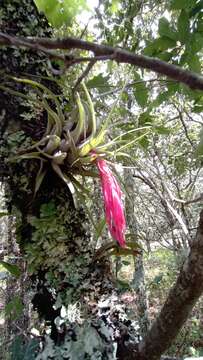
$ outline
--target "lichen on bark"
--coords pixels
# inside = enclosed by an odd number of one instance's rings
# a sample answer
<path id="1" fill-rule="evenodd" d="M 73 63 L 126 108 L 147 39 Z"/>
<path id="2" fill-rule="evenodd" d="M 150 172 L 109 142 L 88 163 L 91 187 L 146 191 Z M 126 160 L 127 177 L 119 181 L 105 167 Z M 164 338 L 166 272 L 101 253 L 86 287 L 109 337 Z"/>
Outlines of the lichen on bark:
<path id="1" fill-rule="evenodd" d="M 91 237 L 89 221 L 82 206 L 75 207 L 72 196 L 68 188 L 56 174 L 49 168 L 45 178 L 37 194 L 33 197 L 34 182 L 39 166 L 38 160 L 7 161 L 22 147 L 26 148 L 34 141 L 40 139 L 46 124 L 46 118 L 44 112 L 29 106 L 20 98 L 1 91 L 0 95 L 1 117 L 1 161 L 2 167 L 1 176 L 6 185 L 6 193 L 8 210 L 16 218 L 16 236 L 22 254 L 26 260 L 29 273 L 34 292 L 33 305 L 45 322 L 51 326 L 51 332 L 43 346 L 42 352 L 38 359 L 47 358 L 47 352 L 51 352 L 52 357 L 79 359 L 116 359 L 116 343 L 122 332 L 129 327 L 133 337 L 136 333 L 133 326 L 127 318 L 127 309 L 123 305 L 118 307 L 119 302 L 112 279 L 109 259 L 103 258 L 94 262 L 95 249 Z M 50 36 L 50 30 L 45 20 L 37 13 L 31 0 L 19 1 L 2 1 L 0 29 L 14 35 L 35 36 Z M 17 50 L 13 48 L 0 48 L 0 60 L 5 72 L 15 76 L 41 76 L 47 74 L 47 62 L 43 55 L 35 54 L 31 51 Z M 24 84 L 11 84 L 20 92 L 28 92 L 33 95 Z M 131 335 L 125 335 L 129 341 Z"/>

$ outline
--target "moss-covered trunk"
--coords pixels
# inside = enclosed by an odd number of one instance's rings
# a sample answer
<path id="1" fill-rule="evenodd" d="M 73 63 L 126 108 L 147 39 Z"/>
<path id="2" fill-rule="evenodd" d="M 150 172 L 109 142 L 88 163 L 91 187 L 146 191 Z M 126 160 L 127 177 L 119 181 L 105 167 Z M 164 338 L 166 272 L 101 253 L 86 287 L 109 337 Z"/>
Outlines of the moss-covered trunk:
<path id="1" fill-rule="evenodd" d="M 1 120 L 1 176 L 6 185 L 6 194 L 8 211 L 16 218 L 16 235 L 21 253 L 26 260 L 28 273 L 29 272 L 34 294 L 32 302 L 40 317 L 45 320 L 44 332 L 50 327 L 49 336 L 47 335 L 38 359 L 58 358 L 83 359 L 116 359 L 116 341 L 127 318 L 123 306 L 117 307 L 119 300 L 114 290 L 109 261 L 105 259 L 98 262 L 94 260 L 94 247 L 89 228 L 89 222 L 83 208 L 78 203 L 76 208 L 71 193 L 65 183 L 55 174 L 50 166 L 37 194 L 34 196 L 34 185 L 40 162 L 36 159 L 18 161 L 10 159 L 18 154 L 20 148 L 25 147 L 34 141 L 39 140 L 45 130 L 46 117 L 43 111 L 28 108 L 25 100 L 5 92 L 0 92 Z M 1 0 L 1 18 L 0 29 L 10 34 L 32 36 L 49 35 L 50 31 L 44 19 L 37 14 L 32 0 L 20 1 L 5 1 Z M 0 53 L 0 60 L 4 71 L 3 75 L 5 81 L 5 74 L 30 77 L 38 75 L 46 75 L 47 63 L 43 56 L 29 51 L 18 50 L 10 48 L 1 48 Z M 22 84 L 16 83 L 14 87 L 20 92 L 29 93 L 29 89 Z M 7 78 L 5 84 L 11 86 L 11 80 Z M 126 327 L 123 331 L 125 337 Z"/>

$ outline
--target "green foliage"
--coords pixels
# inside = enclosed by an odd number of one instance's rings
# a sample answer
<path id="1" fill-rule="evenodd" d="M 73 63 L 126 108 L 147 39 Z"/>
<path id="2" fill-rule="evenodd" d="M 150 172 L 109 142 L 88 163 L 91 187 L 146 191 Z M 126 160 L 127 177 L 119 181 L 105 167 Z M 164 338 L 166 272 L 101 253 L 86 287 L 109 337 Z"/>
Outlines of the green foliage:
<path id="1" fill-rule="evenodd" d="M 196 1 L 197 0 L 171 0 L 170 7 L 170 8 L 175 10 L 184 9 L 189 9 L 193 7 L 195 5 Z"/>
<path id="2" fill-rule="evenodd" d="M 196 154 L 197 158 L 202 158 L 203 154 L 203 130 L 202 128 L 199 134 L 199 142 L 196 148 Z"/>
<path id="3" fill-rule="evenodd" d="M 86 0 L 66 0 L 62 1 L 56 0 L 34 0 L 35 3 L 39 11 L 44 13 L 51 25 L 57 28 L 62 27 L 60 26 L 66 25 L 70 26 L 75 16 L 79 14 L 85 9 L 87 10 L 88 8 L 86 4 Z"/>
<path id="4" fill-rule="evenodd" d="M 134 72 L 133 74 L 135 81 L 136 79 L 137 85 L 135 82 L 135 85 L 133 87 L 133 92 L 136 100 L 138 104 L 139 105 L 143 108 L 146 107 L 148 100 L 148 90 L 145 83 L 142 81 L 140 75 L 136 72 Z"/>
<path id="5" fill-rule="evenodd" d="M 26 257 L 28 265 L 28 269 L 31 274 L 37 274 L 40 270 L 46 272 L 46 279 L 51 287 L 53 286 L 56 290 L 61 289 L 60 294 L 61 301 L 65 304 L 72 302 L 75 296 L 77 300 L 77 290 L 83 283 L 83 279 L 86 275 L 90 259 L 88 237 L 85 228 L 85 223 L 78 225 L 80 220 L 82 222 L 81 210 L 71 210 L 70 205 L 67 201 L 62 201 L 61 205 L 56 205 L 55 201 L 50 201 L 49 203 L 41 204 L 40 213 L 39 217 L 30 217 L 29 221 L 32 226 L 32 242 L 26 246 Z M 69 285 L 64 287 L 64 293 L 61 287 L 62 282 Z"/>
<path id="6" fill-rule="evenodd" d="M 38 268 L 46 269 L 53 268 L 57 268 L 66 255 L 67 250 L 66 243 L 71 236 L 71 232 L 67 227 L 66 229 L 66 224 L 70 221 L 70 217 L 67 212 L 66 218 L 61 218 L 59 211 L 55 205 L 53 201 L 52 201 L 47 204 L 42 204 L 40 210 L 40 218 L 32 217 L 28 220 L 34 229 L 32 239 L 32 244 L 28 245 L 26 250 L 29 269 L 30 273 L 37 272 Z"/>
<path id="7" fill-rule="evenodd" d="M 21 271 L 17 265 L 13 264 L 11 264 L 7 262 L 0 260 L 0 265 L 1 265 L 12 275 L 18 278 L 21 274 Z"/>
<path id="8" fill-rule="evenodd" d="M 178 18 L 177 28 L 178 30 L 178 35 L 181 42 L 183 43 L 187 42 L 187 38 L 189 34 L 190 28 L 189 14 L 183 9 L 180 14 Z"/>
<path id="9" fill-rule="evenodd" d="M 8 216 L 9 215 L 8 212 L 0 212 L 0 218 L 5 217 L 3 216 Z"/>
<path id="10" fill-rule="evenodd" d="M 171 27 L 169 21 L 165 18 L 164 17 L 159 20 L 159 34 L 161 37 L 165 37 L 175 41 L 177 40 L 178 36 L 177 32 Z"/>
<path id="11" fill-rule="evenodd" d="M 29 140 L 26 136 L 24 131 L 20 130 L 15 132 L 14 132 L 8 135 L 7 139 L 7 143 L 8 147 L 10 153 L 16 153 L 19 147 L 20 146 L 24 143 L 26 142 L 24 141 L 29 141 Z"/>
<path id="12" fill-rule="evenodd" d="M 118 12 L 119 8 L 120 0 L 112 0 L 111 3 L 110 9 L 113 14 L 117 12 Z"/>
<path id="13" fill-rule="evenodd" d="M 179 119 L 173 120 L 177 115 L 174 105 L 181 111 L 188 130 L 188 136 L 195 145 L 197 128 L 193 131 L 193 118 L 188 120 L 185 111 L 191 112 L 191 107 L 197 113 L 202 111 L 201 94 L 184 88 L 174 81 L 169 81 L 147 72 L 136 71 L 130 80 L 133 84 L 126 86 L 116 105 L 115 112 L 108 118 L 109 109 L 112 105 L 115 94 L 99 98 L 102 93 L 112 89 L 118 91 L 128 71 L 120 64 L 119 69 L 113 64 L 107 66 L 97 63 L 96 74 L 92 71 L 87 86 L 91 91 L 93 97 L 97 96 L 96 107 L 99 120 L 108 119 L 109 132 L 110 142 L 115 150 L 119 144 L 118 153 L 108 152 L 109 148 L 102 145 L 99 150 L 133 167 L 138 171 L 141 162 L 143 172 L 147 170 L 147 179 L 153 181 L 160 192 L 164 192 L 162 183 L 177 196 L 175 186 L 182 186 L 182 179 L 187 190 L 188 177 L 192 184 L 194 164 L 194 153 Z M 145 1 L 140 8 L 139 3 L 114 0 L 102 2 L 102 6 L 98 8 L 99 20 L 98 35 L 99 41 L 118 46 L 159 58 L 177 65 L 200 72 L 202 65 L 202 41 L 203 23 L 199 14 L 201 1 L 173 0 L 169 2 L 152 2 L 152 13 L 146 12 Z M 80 228 L 81 223 L 80 215 L 65 202 L 62 195 L 60 201 L 56 200 L 41 205 L 38 215 L 32 216 L 28 215 L 32 233 L 32 240 L 26 247 L 26 255 L 30 272 L 36 274 L 40 271 L 45 272 L 47 284 L 56 296 L 59 306 L 63 303 L 67 304 L 72 302 L 77 291 L 76 301 L 81 300 L 81 293 L 87 290 L 87 284 L 90 277 L 89 272 L 92 255 L 88 254 L 89 239 L 82 239 L 73 224 Z M 177 271 L 176 262 L 171 252 L 163 255 L 157 251 L 146 260 L 147 276 L 147 285 L 150 296 L 151 307 L 155 307 L 156 301 L 164 300 L 167 291 L 173 282 Z M 154 203 L 160 205 L 151 192 L 139 190 L 139 184 L 136 188 L 137 193 L 135 214 L 138 220 L 142 222 L 140 227 L 145 225 L 144 216 L 149 222 L 143 232 L 151 239 L 156 239 L 160 227 L 163 236 L 166 231 L 170 240 L 171 229 L 164 227 L 169 217 L 163 210 L 164 224 L 158 221 L 161 211 L 157 205 L 155 215 L 153 211 Z M 45 14 L 53 26 L 70 25 L 77 11 L 71 8 L 79 3 L 67 1 L 69 8 L 64 7 L 64 13 L 59 13 L 65 3 L 53 1 L 47 2 L 37 0 L 38 5 Z M 73 109 L 71 114 L 64 111 L 65 121 L 71 116 L 77 118 L 80 108 L 71 108 L 72 103 L 57 105 L 53 96 L 42 90 L 41 97 L 47 116 L 52 122 L 52 131 L 55 131 L 57 123 L 52 117 L 61 116 L 60 108 Z M 44 355 L 55 357 L 68 356 L 71 350 L 76 359 L 86 344 L 82 343 L 76 344 L 70 351 L 70 344 L 65 338 L 65 345 L 58 348 L 52 343 L 46 346 Z M 8 143 L 13 154 L 23 145 L 27 150 L 31 144 L 25 145 L 27 136 L 17 133 L 8 137 Z M 63 90 L 69 94 L 83 66 L 73 67 L 62 76 L 61 82 L 68 79 L 69 90 Z M 98 143 L 90 142 L 83 160 L 82 167 L 89 163 L 88 152 Z M 40 165 L 35 192 L 39 189 L 45 175 Z M 75 148 L 73 144 L 71 151 L 70 167 L 77 165 Z M 34 152 L 37 159 L 49 161 L 35 151 L 22 157 L 32 159 Z M 97 236 L 101 235 L 105 222 L 102 218 L 97 225 Z M 192 193 L 180 190 L 180 199 L 192 198 Z M 171 21 L 163 16 L 167 5 L 170 10 Z M 149 26 L 155 17 L 159 25 L 157 34 L 155 27 Z M 146 210 L 140 212 L 138 204 L 140 196 Z M 40 146 L 40 150 L 49 145 L 50 138 Z M 129 290 L 129 285 L 120 283 L 119 288 Z M 174 229 L 180 236 L 181 232 L 176 221 Z M 73 32 L 81 35 L 81 29 L 74 27 Z M 157 217 L 158 227 L 150 224 L 151 218 L 155 222 Z M 52 157 L 56 149 L 51 143 L 53 153 L 44 152 Z M 86 32 L 83 37 L 92 39 L 92 34 Z M 65 133 L 58 125 L 59 136 Z M 128 155 L 121 151 L 129 146 Z M 27 173 L 20 178 L 26 183 Z M 121 252 L 117 255 L 129 255 L 128 251 Z M 128 259 L 120 265 L 129 266 Z M 181 215 L 181 205 L 176 205 Z M 84 89 L 80 93 L 83 102 Z M 79 129 L 77 121 L 72 124 Z M 99 143 L 104 133 L 99 134 Z M 170 201 L 170 194 L 164 194 Z M 91 292 L 95 291 L 91 282 Z M 45 105 L 47 99 L 50 106 Z M 64 172 L 64 164 L 60 167 Z M 155 174 L 159 169 L 161 174 Z M 118 75 L 113 74 L 116 69 Z M 173 206 L 177 204 L 174 199 Z"/>
<path id="14" fill-rule="evenodd" d="M 32 360 L 36 359 L 37 349 L 38 351 L 39 346 L 39 342 L 37 339 L 33 339 L 28 342 L 24 340 L 23 336 L 21 334 L 20 336 L 16 336 L 10 347 L 9 351 L 10 353 L 10 360 Z"/>
<path id="15" fill-rule="evenodd" d="M 23 305 L 21 300 L 19 296 L 15 296 L 10 302 L 6 304 L 5 308 L 5 312 L 6 316 L 10 318 L 11 320 L 15 320 L 19 318 L 21 315 L 23 311 L 24 306 Z"/>
<path id="16" fill-rule="evenodd" d="M 176 261 L 176 259 L 173 254 L 172 251 L 161 248 L 148 255 L 145 255 L 147 274 L 146 278 L 147 280 L 147 286 L 149 289 L 153 298 L 160 297 L 160 295 L 162 299 L 166 296 L 166 291 L 170 288 L 172 284 L 175 279 L 178 268 Z"/>
<path id="17" fill-rule="evenodd" d="M 109 90 L 110 88 L 110 86 L 108 82 L 109 77 L 108 76 L 104 76 L 100 73 L 92 78 L 87 82 L 87 87 L 90 89 L 96 88 L 99 92 L 104 92 Z"/>

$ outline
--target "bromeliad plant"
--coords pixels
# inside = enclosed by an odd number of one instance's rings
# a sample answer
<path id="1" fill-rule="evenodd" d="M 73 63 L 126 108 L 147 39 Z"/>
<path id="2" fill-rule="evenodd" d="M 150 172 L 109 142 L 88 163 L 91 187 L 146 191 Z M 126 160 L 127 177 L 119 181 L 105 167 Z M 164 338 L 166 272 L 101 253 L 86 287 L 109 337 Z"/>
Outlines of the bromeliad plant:
<path id="1" fill-rule="evenodd" d="M 67 119 L 64 114 L 57 96 L 45 86 L 40 83 L 27 79 L 13 78 L 15 81 L 30 85 L 35 88 L 37 94 L 36 103 L 46 111 L 47 115 L 47 124 L 45 132 L 41 139 L 33 144 L 29 148 L 18 151 L 20 153 L 11 160 L 14 161 L 25 159 L 38 159 L 40 163 L 38 172 L 36 176 L 34 195 L 38 191 L 46 174 L 49 164 L 57 174 L 68 186 L 73 195 L 75 190 L 86 191 L 76 177 L 77 175 L 86 176 L 98 176 L 94 170 L 95 164 L 97 165 L 101 181 L 105 208 L 106 221 L 111 234 L 121 247 L 125 247 L 125 232 L 126 226 L 122 198 L 122 194 L 118 183 L 110 169 L 107 162 L 104 158 L 108 155 L 112 156 L 127 155 L 121 151 L 147 134 L 145 133 L 129 142 L 124 139 L 123 135 L 146 129 L 149 131 L 149 127 L 136 128 L 118 136 L 110 142 L 105 144 L 105 136 L 110 119 L 117 102 L 114 105 L 109 115 L 98 132 L 97 130 L 94 106 L 84 81 L 81 85 L 85 96 L 82 100 L 80 94 L 76 92 L 75 99 L 76 104 Z M 0 84 L 1 89 L 22 97 L 32 101 L 27 95 L 17 92 Z M 50 100 L 54 107 L 54 111 L 50 104 Z M 113 152 L 108 149 L 114 148 Z"/>

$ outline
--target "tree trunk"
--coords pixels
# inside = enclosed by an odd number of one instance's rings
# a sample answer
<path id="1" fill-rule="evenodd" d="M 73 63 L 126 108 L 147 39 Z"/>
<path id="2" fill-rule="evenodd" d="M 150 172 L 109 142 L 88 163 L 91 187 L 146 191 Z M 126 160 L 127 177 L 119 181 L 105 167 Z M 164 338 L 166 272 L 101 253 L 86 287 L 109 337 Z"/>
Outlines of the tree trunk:
<path id="1" fill-rule="evenodd" d="M 138 346 L 131 344 L 129 348 L 120 347 L 121 354 L 120 359 L 127 360 L 156 360 L 160 359 L 162 354 L 169 348 L 187 319 L 192 309 L 203 292 L 203 209 L 200 214 L 199 224 L 196 236 L 191 245 L 190 253 L 183 266 L 180 272 L 176 282 L 172 289 L 170 291 L 166 301 L 151 328 Z M 129 355 L 129 351 L 131 351 L 131 355 Z"/>
<path id="2" fill-rule="evenodd" d="M 138 346 L 139 334 L 135 331 L 134 322 L 128 320 L 126 307 L 121 304 L 114 285 L 108 258 L 104 257 L 95 262 L 93 245 L 90 241 L 90 234 L 88 230 L 88 220 L 82 207 L 75 208 L 71 193 L 61 180 L 55 175 L 50 167 L 37 195 L 33 198 L 34 181 L 39 168 L 38 160 L 26 160 L 15 163 L 5 161 L 5 157 L 18 154 L 19 148 L 39 139 L 43 133 L 46 119 L 43 111 L 29 120 L 30 114 L 22 101 L 10 95 L 0 94 L 1 118 L 1 131 L 3 135 L 1 159 L 6 178 L 9 188 L 7 193 L 9 209 L 16 219 L 16 233 L 21 252 L 26 257 L 35 291 L 33 303 L 39 313 L 51 327 L 51 337 L 46 335 L 46 341 L 38 359 L 58 358 L 69 358 L 73 360 L 94 359 L 125 360 L 129 359 L 156 360 L 168 348 L 180 329 L 203 290 L 203 213 L 201 214 L 198 232 L 192 245 L 190 254 L 182 269 L 175 285 L 171 291 L 161 313 L 144 339 Z M 11 1 L 1 1 L 2 29 L 11 34 L 31 36 L 48 33 L 43 20 L 36 13 L 31 0 L 22 0 L 20 5 L 15 0 Z M 43 56 L 20 50 L 0 48 L 0 60 L 6 72 L 14 75 L 23 73 L 36 74 L 46 74 L 47 66 Z M 26 91 L 23 85 L 17 84 L 18 91 Z M 27 118 L 20 115 L 26 110 Z"/>
<path id="3" fill-rule="evenodd" d="M 120 300 L 116 293 L 112 276 L 110 262 L 107 256 L 95 261 L 95 244 L 91 241 L 91 235 L 89 231 L 89 221 L 81 205 L 76 208 L 70 190 L 59 177 L 55 174 L 50 166 L 37 194 L 33 197 L 35 180 L 39 169 L 39 161 L 34 159 L 11 162 L 6 159 L 16 156 L 21 148 L 41 138 L 46 126 L 46 114 L 41 110 L 36 114 L 35 109 L 28 109 L 20 98 L 0 92 L 0 103 L 2 110 L 1 132 L 2 136 L 1 141 L 2 148 L 1 158 L 4 180 L 7 184 L 6 196 L 8 200 L 8 209 L 16 218 L 16 237 L 22 255 L 26 258 L 28 270 L 31 278 L 34 295 L 32 302 L 39 315 L 45 322 L 43 335 L 49 326 L 49 334 L 37 359 L 59 358 L 68 357 L 72 360 L 101 358 L 111 360 L 116 359 L 117 340 L 124 324 L 127 320 L 127 309 L 123 306 L 117 307 Z M 10 7 L 10 1 L 4 1 L 1 8 L 5 25 L 3 30 L 11 34 L 35 36 L 40 32 L 47 36 L 46 24 L 40 16 L 36 13 L 31 0 L 27 0 L 20 3 L 14 1 Z M 6 73 L 19 76 L 29 72 L 29 76 L 46 74 L 47 65 L 43 57 L 35 53 L 18 50 L 11 48 L 1 48 L 0 53 L 0 59 Z M 9 78 L 9 85 L 21 92 L 29 92 L 30 89 L 21 84 L 12 82 Z M 131 325 L 131 333 L 136 333 Z M 58 91 L 58 88 L 52 90 Z"/>

